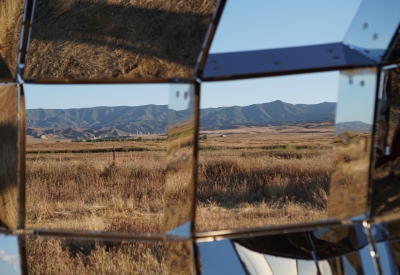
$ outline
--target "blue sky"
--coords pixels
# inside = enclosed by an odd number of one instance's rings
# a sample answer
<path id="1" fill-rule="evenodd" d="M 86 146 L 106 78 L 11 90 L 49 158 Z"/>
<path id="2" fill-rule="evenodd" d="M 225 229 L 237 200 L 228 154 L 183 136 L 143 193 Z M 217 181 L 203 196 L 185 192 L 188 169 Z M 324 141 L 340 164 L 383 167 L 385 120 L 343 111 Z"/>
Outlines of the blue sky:
<path id="1" fill-rule="evenodd" d="M 264 49 L 336 42 L 343 40 L 354 15 L 362 0 L 340 0 L 330 1 L 310 0 L 302 2 L 291 0 L 274 1 L 270 0 L 256 1 L 229 0 L 227 5 L 211 48 L 212 53 Z M 327 101 L 336 103 L 338 96 L 338 89 L 340 81 L 339 72 L 330 72 L 243 80 L 202 83 L 201 108 L 238 105 L 242 106 L 279 100 L 294 104 L 313 104 Z M 40 85 L 28 84 L 26 87 L 27 109 L 38 108 L 78 108 L 100 106 L 134 106 L 152 104 L 162 105 L 168 104 L 171 85 L 167 84 L 135 84 L 81 85 Z"/>

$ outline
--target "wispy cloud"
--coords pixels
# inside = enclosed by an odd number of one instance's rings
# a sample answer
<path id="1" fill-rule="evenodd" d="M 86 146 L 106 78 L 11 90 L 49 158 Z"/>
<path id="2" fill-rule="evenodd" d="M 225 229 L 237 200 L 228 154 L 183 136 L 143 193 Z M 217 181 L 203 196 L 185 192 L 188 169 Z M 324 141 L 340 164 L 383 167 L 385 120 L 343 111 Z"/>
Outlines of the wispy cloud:
<path id="1" fill-rule="evenodd" d="M 16 273 L 16 274 L 20 274 L 19 262 L 19 258 L 18 255 L 13 254 L 9 254 L 4 251 L 0 250 L 0 260 L 1 260 L 5 262 L 11 266 L 12 266 Z"/>

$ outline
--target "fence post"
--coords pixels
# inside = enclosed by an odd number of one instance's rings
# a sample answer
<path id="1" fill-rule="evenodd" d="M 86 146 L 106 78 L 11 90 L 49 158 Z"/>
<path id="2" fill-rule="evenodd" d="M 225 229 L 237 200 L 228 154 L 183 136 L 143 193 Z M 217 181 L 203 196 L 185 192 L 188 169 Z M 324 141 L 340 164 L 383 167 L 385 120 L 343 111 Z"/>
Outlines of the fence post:
<path id="1" fill-rule="evenodd" d="M 112 148 L 113 156 L 113 161 L 115 161 L 115 145 L 113 145 L 113 150 Z"/>

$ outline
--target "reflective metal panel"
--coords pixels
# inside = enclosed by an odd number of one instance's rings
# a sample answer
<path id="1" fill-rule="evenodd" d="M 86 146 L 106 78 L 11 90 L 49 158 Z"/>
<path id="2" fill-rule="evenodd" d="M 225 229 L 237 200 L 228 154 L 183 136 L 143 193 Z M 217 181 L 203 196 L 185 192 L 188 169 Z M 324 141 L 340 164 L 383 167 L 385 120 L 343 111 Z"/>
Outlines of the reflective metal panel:
<path id="1" fill-rule="evenodd" d="M 26 119 L 27 123 L 27 162 L 27 228 L 44 228 L 78 230 L 92 230 L 114 232 L 159 233 L 164 232 L 164 195 L 167 141 L 168 109 L 168 97 L 170 84 L 106 85 L 44 85 L 28 84 L 24 85 L 27 101 Z"/>
<path id="2" fill-rule="evenodd" d="M 166 252 L 166 258 L 167 262 L 168 274 L 194 275 L 196 274 L 195 267 L 194 249 L 192 239 L 187 241 L 166 242 L 164 245 Z"/>
<path id="3" fill-rule="evenodd" d="M 49 237 L 28 237 L 27 242 L 28 268 L 28 274 L 115 274 L 169 274 L 166 259 L 166 253 L 162 242 L 112 242 L 103 240 L 71 239 L 61 237 L 57 238 Z"/>
<path id="4" fill-rule="evenodd" d="M 44 78 L 66 78 L 83 79 L 116 78 L 134 78 L 187 77 L 193 75 L 193 70 L 214 9 L 217 1 L 213 0 L 205 2 L 197 0 L 192 2 L 172 1 L 110 1 L 72 0 L 65 2 L 38 0 L 36 4 L 35 15 L 25 78 L 29 79 Z"/>
<path id="5" fill-rule="evenodd" d="M 18 87 L 14 85 L 10 85 L 6 86 L 0 86 L 0 210 L 0 227 L 12 228 L 13 229 L 17 227 L 18 219 Z"/>
<path id="6" fill-rule="evenodd" d="M 340 73 L 338 103 L 336 110 L 335 131 L 335 135 L 333 157 L 333 168 L 330 186 L 328 206 L 328 216 L 332 218 L 347 218 L 352 216 L 363 215 L 367 210 L 367 200 L 370 165 L 371 144 L 373 125 L 373 119 L 375 102 L 376 74 L 376 69 L 364 69 L 356 70 L 343 71 Z"/>
<path id="7" fill-rule="evenodd" d="M 291 224 L 326 219 L 330 176 L 332 169 L 332 144 L 334 140 L 334 126 L 338 81 L 338 72 L 313 74 L 246 80 L 202 83 L 200 111 L 199 157 L 197 191 L 196 230 L 201 231 L 259 227 L 269 225 Z"/>
<path id="8" fill-rule="evenodd" d="M 22 274 L 20 254 L 18 242 L 18 236 L 6 235 L 0 234 L 0 273 L 2 274 L 17 275 Z"/>
<path id="9" fill-rule="evenodd" d="M 377 274 L 365 231 L 362 225 L 344 226 L 329 227 L 312 230 L 299 230 L 293 233 L 286 233 L 219 241 L 197 242 L 202 274 L 266 274 L 271 275 L 290 274 L 294 275 L 301 274 L 321 274 L 325 275 L 340 274 Z"/>
<path id="10" fill-rule="evenodd" d="M 326 44 L 289 48 L 283 48 L 242 52 L 226 53 L 210 54 L 207 60 L 203 76 L 206 79 L 216 79 L 221 78 L 225 79 L 273 75 L 280 75 L 307 72 L 333 70 L 357 67 L 363 66 L 374 65 L 372 61 L 358 52 L 342 45 L 341 43 Z"/>
<path id="11" fill-rule="evenodd" d="M 358 51 L 369 58 L 378 62 L 382 60 L 388 47 L 392 41 L 393 37 L 396 33 L 400 24 L 400 19 L 398 11 L 400 10 L 400 1 L 388 1 L 383 3 L 373 0 L 363 0 L 357 13 L 353 20 L 344 38 L 343 43 Z"/>
<path id="12" fill-rule="evenodd" d="M 398 194 L 400 190 L 398 185 L 399 179 L 398 173 L 399 169 L 399 143 L 400 95 L 400 68 L 395 68 L 383 72 L 381 76 L 381 80 L 378 97 L 377 114 L 375 124 L 376 142 L 374 145 L 374 163 L 372 180 L 373 190 L 371 197 L 371 214 L 373 217 L 378 216 L 384 216 L 391 215 L 398 216 L 400 213 L 400 198 Z"/>
<path id="13" fill-rule="evenodd" d="M 0 73 L 0 79 L 9 79 L 16 78 L 17 62 L 20 43 L 20 37 L 24 5 L 25 0 L 15 0 L 11 1 L 1 1 L 0 4 Z"/>
<path id="14" fill-rule="evenodd" d="M 168 164 L 166 172 L 165 201 L 165 230 L 168 234 L 189 237 L 194 216 L 193 210 L 195 181 L 193 177 L 194 139 L 194 135 L 195 131 L 194 126 L 195 121 L 194 114 L 194 105 L 195 99 L 194 86 L 190 84 L 173 84 L 170 88 L 168 126 L 168 141 L 167 158 Z"/>

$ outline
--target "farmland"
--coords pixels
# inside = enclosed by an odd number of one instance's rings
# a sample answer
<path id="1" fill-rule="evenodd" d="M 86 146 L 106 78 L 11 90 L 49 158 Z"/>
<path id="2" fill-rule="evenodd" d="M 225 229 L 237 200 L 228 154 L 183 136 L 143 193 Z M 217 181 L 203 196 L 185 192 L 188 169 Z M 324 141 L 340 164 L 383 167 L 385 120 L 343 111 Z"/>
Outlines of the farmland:
<path id="1" fill-rule="evenodd" d="M 200 231 L 287 224 L 320 220 L 327 217 L 328 192 L 332 161 L 333 124 L 326 123 L 289 126 L 252 127 L 224 130 L 202 131 L 200 135 L 197 196 L 196 229 Z M 98 230 L 111 232 L 162 233 L 164 229 L 164 191 L 167 142 L 155 136 L 144 141 L 94 142 L 69 142 L 65 140 L 50 140 L 28 139 L 27 152 L 27 228 L 41 228 L 87 230 Z M 112 262 L 130 255 L 144 255 L 137 264 L 158 270 L 166 269 L 163 253 L 160 244 L 110 244 L 103 242 L 76 241 L 59 239 L 39 239 L 28 240 L 28 256 L 31 271 L 39 273 L 60 268 L 79 270 L 83 273 L 95 264 L 97 257 L 102 257 Z M 57 251 L 60 255 L 60 262 L 49 262 L 43 257 L 44 253 L 51 253 L 48 249 Z M 112 147 L 123 149 L 116 152 L 116 162 L 112 158 Z M 130 268 L 126 262 L 124 268 Z"/>

